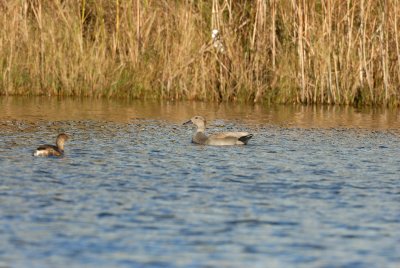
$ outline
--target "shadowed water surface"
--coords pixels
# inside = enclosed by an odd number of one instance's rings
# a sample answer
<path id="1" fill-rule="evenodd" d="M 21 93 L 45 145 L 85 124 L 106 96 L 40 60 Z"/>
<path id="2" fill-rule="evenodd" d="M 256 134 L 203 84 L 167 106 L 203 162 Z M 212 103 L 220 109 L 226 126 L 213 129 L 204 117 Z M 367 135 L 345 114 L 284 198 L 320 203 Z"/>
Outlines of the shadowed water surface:
<path id="1" fill-rule="evenodd" d="M 1 99 L 0 122 L 0 267 L 284 267 L 398 267 L 400 263 L 400 161 L 397 111 L 371 111 L 315 109 L 292 107 L 218 106 L 188 103 L 156 104 L 107 102 L 100 100 L 91 102 L 67 100 L 50 101 L 48 111 L 41 109 L 44 99 Z M 194 114 L 202 114 L 211 119 L 209 131 L 246 130 L 255 134 L 248 146 L 226 147 L 207 147 L 190 144 L 190 137 L 193 130 L 180 124 Z M 66 145 L 66 155 L 62 158 L 33 158 L 31 154 L 36 145 L 52 142 L 61 130 L 71 134 L 72 138 Z"/>

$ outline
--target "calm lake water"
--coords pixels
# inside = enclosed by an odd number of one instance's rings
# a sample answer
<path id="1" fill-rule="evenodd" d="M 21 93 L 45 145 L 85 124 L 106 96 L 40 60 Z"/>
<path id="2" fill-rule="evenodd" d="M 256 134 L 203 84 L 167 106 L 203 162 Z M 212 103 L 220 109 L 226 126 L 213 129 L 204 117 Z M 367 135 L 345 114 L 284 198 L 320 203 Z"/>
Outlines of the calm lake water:
<path id="1" fill-rule="evenodd" d="M 0 98 L 0 267 L 400 267 L 400 115 L 398 110 L 373 109 L 361 110 L 347 107 L 261 106 L 234 104 L 211 104 L 184 102 L 151 102 L 107 100 L 39 98 Z M 224 147 L 196 146 L 190 142 L 193 129 L 181 124 L 195 114 L 204 115 L 209 121 L 209 132 L 245 130 L 255 134 L 248 146 Z M 30 154 L 39 144 L 52 143 L 59 132 L 67 132 L 73 137 L 66 145 L 66 155 L 62 158 L 35 158 Z"/>

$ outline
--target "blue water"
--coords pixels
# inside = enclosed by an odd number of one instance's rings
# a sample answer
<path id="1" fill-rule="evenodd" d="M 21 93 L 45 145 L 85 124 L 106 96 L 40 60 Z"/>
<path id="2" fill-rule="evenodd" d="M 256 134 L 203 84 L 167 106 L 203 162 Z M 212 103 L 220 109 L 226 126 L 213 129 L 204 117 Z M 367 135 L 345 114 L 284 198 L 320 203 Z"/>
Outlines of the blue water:
<path id="1" fill-rule="evenodd" d="M 342 128 L 293 128 L 220 120 L 220 126 L 210 126 L 211 130 L 220 131 L 235 129 L 251 131 L 254 135 L 248 146 L 226 147 L 209 147 L 197 146 L 190 143 L 192 129 L 173 122 L 142 119 L 124 123 L 89 120 L 41 121 L 34 123 L 3 121 L 0 143 L 0 267 L 400 267 L 400 137 L 398 132 L 387 130 L 362 130 Z M 73 137 L 66 145 L 66 155 L 62 158 L 36 158 L 31 156 L 32 150 L 42 143 L 53 143 L 57 134 L 63 130 Z"/>

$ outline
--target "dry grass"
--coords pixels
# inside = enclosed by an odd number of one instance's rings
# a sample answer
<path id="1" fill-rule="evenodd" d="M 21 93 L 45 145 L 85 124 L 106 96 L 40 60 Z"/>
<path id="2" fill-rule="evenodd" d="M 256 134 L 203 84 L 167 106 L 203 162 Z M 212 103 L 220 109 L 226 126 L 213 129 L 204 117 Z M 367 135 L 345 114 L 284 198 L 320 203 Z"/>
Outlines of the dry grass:
<path id="1" fill-rule="evenodd" d="M 64 1 L 17 0 L 0 2 L 0 11 L 2 15 L 0 22 L 0 95 L 71 95 L 101 97 L 188 99 L 223 101 L 235 100 L 255 102 L 261 101 L 285 103 L 317 103 L 367 105 L 399 105 L 400 70 L 399 0 L 360 0 L 356 1 L 328 0 L 292 1 L 264 0 L 242 1 L 224 0 L 202 1 L 86 0 Z M 211 29 L 219 29 L 219 41 L 212 42 Z"/>

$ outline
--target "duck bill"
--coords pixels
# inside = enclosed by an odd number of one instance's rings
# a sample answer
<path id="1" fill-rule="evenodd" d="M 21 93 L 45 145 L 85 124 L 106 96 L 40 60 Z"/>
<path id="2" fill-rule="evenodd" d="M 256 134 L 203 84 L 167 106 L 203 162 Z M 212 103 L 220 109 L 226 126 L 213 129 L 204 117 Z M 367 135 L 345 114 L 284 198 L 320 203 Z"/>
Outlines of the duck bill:
<path id="1" fill-rule="evenodd" d="M 194 123 L 190 120 L 188 121 L 183 123 L 183 125 L 193 124 Z"/>

